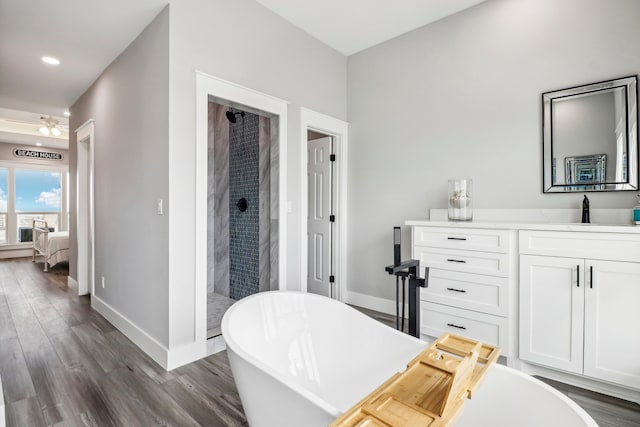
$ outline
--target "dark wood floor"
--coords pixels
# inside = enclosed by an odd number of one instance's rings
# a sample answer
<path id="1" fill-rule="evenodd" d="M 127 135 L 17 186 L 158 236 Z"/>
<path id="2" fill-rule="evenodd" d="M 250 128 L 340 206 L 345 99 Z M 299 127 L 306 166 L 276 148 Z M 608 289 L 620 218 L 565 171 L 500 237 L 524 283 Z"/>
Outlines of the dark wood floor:
<path id="1" fill-rule="evenodd" d="M 600 427 L 636 427 L 640 426 L 640 405 L 598 393 L 571 386 L 545 378 L 537 377 L 539 379 L 554 387 L 569 397 L 584 409 L 597 422 Z"/>
<path id="2" fill-rule="evenodd" d="M 47 273 L 42 273 L 42 263 L 34 264 L 27 260 L 0 261 L 0 373 L 4 390 L 8 426 L 151 426 L 155 425 L 178 426 L 238 426 L 247 425 L 231 374 L 226 353 L 222 352 L 167 373 L 90 307 L 90 298 L 75 296 L 75 290 L 66 288 L 66 269 L 58 267 Z M 638 405 L 557 383 L 549 382 L 584 407 L 602 427 L 623 427 L 640 426 L 640 409 Z M 395 325 L 394 317 L 364 309 L 365 313 L 386 324 Z"/>
<path id="3" fill-rule="evenodd" d="M 74 296 L 74 290 L 66 287 L 66 268 L 55 268 L 49 273 L 42 273 L 42 264 L 34 264 L 27 260 L 0 261 L 0 369 L 6 405 L 7 426 L 151 426 L 155 425 L 178 426 L 238 426 L 247 425 L 232 377 L 225 351 L 167 373 L 90 307 L 89 297 Z"/>

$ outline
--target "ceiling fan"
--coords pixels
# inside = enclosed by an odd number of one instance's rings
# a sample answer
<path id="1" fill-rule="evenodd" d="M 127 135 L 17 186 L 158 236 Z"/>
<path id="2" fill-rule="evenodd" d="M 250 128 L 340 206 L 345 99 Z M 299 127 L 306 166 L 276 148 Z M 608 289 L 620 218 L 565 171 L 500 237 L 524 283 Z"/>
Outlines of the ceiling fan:
<path id="1" fill-rule="evenodd" d="M 58 137 L 63 133 L 59 127 L 59 120 L 55 119 L 51 116 L 47 117 L 41 116 L 40 119 L 44 124 L 38 129 L 41 134 L 45 136 L 51 136 Z"/>

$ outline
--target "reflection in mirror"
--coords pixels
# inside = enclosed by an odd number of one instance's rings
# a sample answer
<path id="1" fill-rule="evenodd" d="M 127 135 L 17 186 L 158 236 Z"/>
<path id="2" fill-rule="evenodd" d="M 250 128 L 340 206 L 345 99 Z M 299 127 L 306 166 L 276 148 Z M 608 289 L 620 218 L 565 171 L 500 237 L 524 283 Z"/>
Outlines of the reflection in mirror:
<path id="1" fill-rule="evenodd" d="M 637 76 L 624 78 L 556 91 L 543 93 L 543 160 L 544 192 L 638 190 L 637 83 Z"/>
<path id="2" fill-rule="evenodd" d="M 566 157 L 565 161 L 566 183 L 570 185 L 597 185 L 606 182 L 606 154 L 572 157 Z"/>

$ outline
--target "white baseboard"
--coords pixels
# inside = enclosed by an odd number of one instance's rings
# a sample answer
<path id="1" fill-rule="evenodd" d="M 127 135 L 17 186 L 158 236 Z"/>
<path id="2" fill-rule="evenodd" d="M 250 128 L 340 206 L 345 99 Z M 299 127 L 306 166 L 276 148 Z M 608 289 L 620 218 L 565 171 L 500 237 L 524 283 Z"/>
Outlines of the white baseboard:
<path id="1" fill-rule="evenodd" d="M 207 343 L 203 342 L 191 342 L 173 349 L 169 350 L 167 357 L 167 366 L 164 368 L 169 371 L 197 360 L 205 357 L 208 355 L 207 350 Z"/>
<path id="2" fill-rule="evenodd" d="M 69 276 L 67 276 L 67 286 L 69 287 L 76 288 L 77 290 L 78 284 L 78 283 L 73 277 Z"/>
<path id="3" fill-rule="evenodd" d="M 14 249 L 4 249 L 0 250 L 0 259 L 22 258 L 29 257 L 33 257 L 33 250 L 30 246 L 29 248 L 23 249 L 16 248 Z"/>
<path id="4" fill-rule="evenodd" d="M 91 297 L 91 306 L 111 323 L 129 339 L 161 366 L 165 369 L 168 369 L 169 355 L 168 349 L 112 307 L 93 294 Z M 172 356 L 177 360 L 180 358 L 176 355 Z"/>
<path id="5" fill-rule="evenodd" d="M 162 367 L 169 371 L 207 356 L 207 344 L 204 342 L 193 342 L 182 345 L 170 350 L 156 340 L 104 301 L 92 294 L 91 301 L 92 307 L 108 320 L 121 332 Z M 73 278 L 69 277 L 68 281 L 70 280 L 78 284 Z"/>
<path id="6" fill-rule="evenodd" d="M 351 291 L 347 291 L 346 300 L 347 304 L 353 305 L 395 316 L 396 310 L 396 304 L 394 300 L 385 299 Z M 408 304 L 405 304 L 405 313 L 408 317 Z"/>

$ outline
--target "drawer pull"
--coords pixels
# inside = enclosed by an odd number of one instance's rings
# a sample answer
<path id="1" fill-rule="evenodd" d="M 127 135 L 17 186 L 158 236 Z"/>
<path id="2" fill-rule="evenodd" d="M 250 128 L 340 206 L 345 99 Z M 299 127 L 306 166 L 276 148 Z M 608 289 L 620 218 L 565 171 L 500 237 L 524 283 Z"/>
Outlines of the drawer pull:
<path id="1" fill-rule="evenodd" d="M 466 327 L 457 325 L 451 323 L 447 323 L 447 326 L 453 327 L 459 329 L 466 330 Z"/>
<path id="2" fill-rule="evenodd" d="M 580 287 L 580 267 L 581 266 L 577 265 L 577 287 Z"/>
<path id="3" fill-rule="evenodd" d="M 467 240 L 466 238 L 452 237 L 447 237 L 448 241 L 449 240 L 466 241 Z"/>
<path id="4" fill-rule="evenodd" d="M 466 293 L 467 291 L 462 289 L 450 288 L 445 288 L 450 291 L 462 293 Z"/>
<path id="5" fill-rule="evenodd" d="M 451 259 L 447 259 L 448 262 L 465 263 L 467 262 L 464 260 Z"/>

